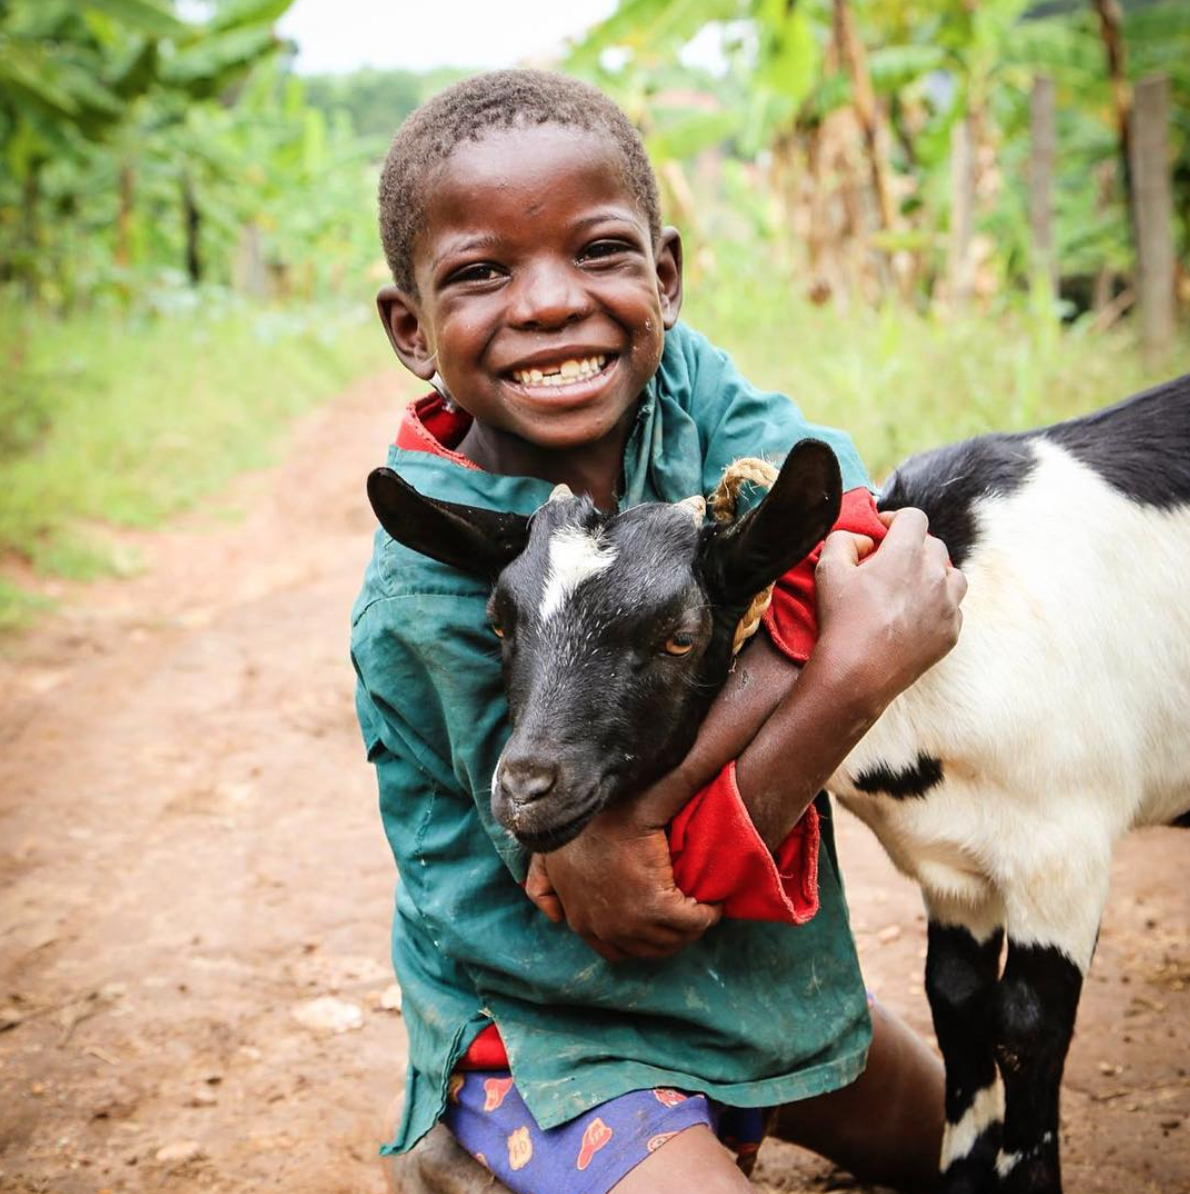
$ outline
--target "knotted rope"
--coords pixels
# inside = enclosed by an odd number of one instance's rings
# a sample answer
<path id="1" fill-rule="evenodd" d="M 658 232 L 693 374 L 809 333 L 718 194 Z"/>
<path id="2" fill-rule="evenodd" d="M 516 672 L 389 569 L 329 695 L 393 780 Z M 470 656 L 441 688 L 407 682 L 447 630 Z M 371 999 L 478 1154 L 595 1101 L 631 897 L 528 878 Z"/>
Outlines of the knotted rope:
<path id="1" fill-rule="evenodd" d="M 709 507 L 713 519 L 718 522 L 728 522 L 735 518 L 739 491 L 744 484 L 752 483 L 766 490 L 771 487 L 779 473 L 777 467 L 758 458 L 741 458 L 729 465 L 709 500 Z M 774 584 L 770 584 L 755 596 L 747 610 L 737 625 L 733 638 L 732 653 L 736 656 L 747 641 L 754 635 L 771 603 Z"/>

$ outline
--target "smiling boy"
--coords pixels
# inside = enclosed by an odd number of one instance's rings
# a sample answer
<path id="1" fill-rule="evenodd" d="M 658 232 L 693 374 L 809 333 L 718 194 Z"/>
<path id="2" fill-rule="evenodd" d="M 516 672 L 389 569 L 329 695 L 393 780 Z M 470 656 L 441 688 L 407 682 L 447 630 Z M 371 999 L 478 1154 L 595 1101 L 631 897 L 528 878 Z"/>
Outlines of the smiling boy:
<path id="1" fill-rule="evenodd" d="M 870 1016 L 846 917 L 827 818 L 812 862 L 818 910 L 810 922 L 731 920 L 675 888 L 665 825 L 737 756 L 738 793 L 709 788 L 738 810 L 765 883 L 784 884 L 773 858 L 823 783 L 886 704 L 954 643 L 963 584 L 926 537 L 922 518 L 901 514 L 868 565 L 857 567 L 870 542 L 841 532 L 829 539 L 820 568 L 817 646 L 800 672 L 762 637 L 746 651 L 682 769 L 627 805 L 600 815 L 575 843 L 534 862 L 491 818 L 489 780 L 508 730 L 498 660 L 485 618 L 483 582 L 407 550 L 381 533 L 352 620 L 360 726 L 378 774 L 383 820 L 400 872 L 392 943 L 411 1049 L 404 1118 L 389 1153 L 412 1149 L 440 1119 L 514 1191 L 746 1190 L 748 1183 L 717 1136 L 759 1135 L 759 1109 L 779 1108 L 774 1130 L 875 1178 L 921 1191 L 933 1175 L 941 1129 L 941 1067 L 908 1032 L 878 1007 Z M 394 282 L 379 294 L 380 315 L 399 359 L 439 392 L 409 408 L 388 464 L 433 498 L 531 514 L 562 481 L 606 509 L 709 492 L 728 462 L 742 455 L 779 455 L 809 433 L 830 442 L 848 486 L 869 507 L 862 470 L 845 435 L 806 425 L 789 401 L 753 390 L 715 348 L 679 323 L 682 248 L 677 231 L 661 225 L 656 185 L 637 133 L 602 93 L 560 75 L 500 71 L 458 84 L 416 112 L 398 132 L 381 177 L 381 231 Z M 396 1188 L 424 1188 L 425 1162 L 393 1167 Z"/>

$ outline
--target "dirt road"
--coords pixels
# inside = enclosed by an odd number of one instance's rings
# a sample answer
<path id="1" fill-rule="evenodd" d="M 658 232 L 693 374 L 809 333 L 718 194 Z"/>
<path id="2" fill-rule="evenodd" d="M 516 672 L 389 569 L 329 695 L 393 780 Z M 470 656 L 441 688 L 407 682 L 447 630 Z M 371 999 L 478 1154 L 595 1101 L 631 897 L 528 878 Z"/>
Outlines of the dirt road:
<path id="1" fill-rule="evenodd" d="M 95 584 L 66 594 L 66 613 L 7 649 L 0 680 L 0 1191 L 68 1193 L 286 1190 L 290 1194 L 358 1194 L 382 1189 L 375 1153 L 384 1106 L 400 1091 L 405 1045 L 399 1013 L 382 1008 L 393 875 L 352 711 L 346 616 L 371 542 L 362 481 L 395 429 L 402 384 L 391 375 L 360 384 L 295 428 L 279 468 L 248 477 L 167 532 L 127 537 L 145 554 L 147 570 L 134 580 Z M 1117 860 L 1114 893 L 1067 1074 L 1064 1110 L 1068 1190 L 1097 1194 L 1190 1192 L 1190 833 L 1161 830 L 1133 838 Z M 893 873 L 867 832 L 844 816 L 839 826 L 855 925 L 871 987 L 925 1032 L 929 1028 L 921 980 L 924 928 L 915 891 Z M 824 1166 L 781 1145 L 768 1145 L 759 1175 L 772 1191 L 844 1189 Z M 336 1035 L 304 1025 L 294 1013 L 327 995 L 359 1008 L 362 1026 Z"/>

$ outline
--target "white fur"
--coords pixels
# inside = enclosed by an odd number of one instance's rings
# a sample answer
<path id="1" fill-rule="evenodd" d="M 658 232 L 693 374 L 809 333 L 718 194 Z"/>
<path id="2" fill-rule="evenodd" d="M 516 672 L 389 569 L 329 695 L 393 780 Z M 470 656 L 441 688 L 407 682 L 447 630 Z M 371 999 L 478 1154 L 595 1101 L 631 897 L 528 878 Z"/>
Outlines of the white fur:
<path id="1" fill-rule="evenodd" d="M 989 932 L 988 908 L 995 908 L 1014 942 L 1056 946 L 1086 972 L 1106 894 L 1112 846 L 1132 826 L 1168 823 L 1190 804 L 1190 510 L 1163 511 L 1132 503 L 1055 443 L 1037 440 L 1037 465 L 1027 482 L 1011 495 L 986 499 L 977 507 L 978 541 L 964 568 L 969 584 L 963 631 L 956 649 L 892 704 L 829 784 L 847 806 L 873 828 L 899 868 L 922 885 L 927 901 L 947 907 L 947 920 Z M 942 759 L 945 778 L 923 798 L 896 799 L 858 792 L 852 780 L 878 763 L 896 769 L 913 765 L 920 752 Z"/>
<path id="2" fill-rule="evenodd" d="M 592 534 L 578 527 L 568 526 L 560 529 L 551 536 L 548 552 L 549 566 L 539 609 L 539 617 L 544 623 L 562 608 L 578 586 L 585 580 L 606 570 L 614 562 L 617 553 L 614 547 L 604 541 L 596 534 Z"/>
<path id="3" fill-rule="evenodd" d="M 997 1082 L 976 1092 L 970 1105 L 958 1123 L 945 1125 L 941 1154 L 940 1170 L 944 1171 L 954 1162 L 968 1156 L 979 1137 L 991 1126 L 1002 1121 L 1004 1113 L 1003 1087 Z"/>
<path id="4" fill-rule="evenodd" d="M 1022 1154 L 1018 1152 L 1005 1153 L 1002 1149 L 997 1155 L 996 1164 L 996 1169 L 997 1173 L 1001 1179 L 1007 1178 L 1022 1158 Z"/>

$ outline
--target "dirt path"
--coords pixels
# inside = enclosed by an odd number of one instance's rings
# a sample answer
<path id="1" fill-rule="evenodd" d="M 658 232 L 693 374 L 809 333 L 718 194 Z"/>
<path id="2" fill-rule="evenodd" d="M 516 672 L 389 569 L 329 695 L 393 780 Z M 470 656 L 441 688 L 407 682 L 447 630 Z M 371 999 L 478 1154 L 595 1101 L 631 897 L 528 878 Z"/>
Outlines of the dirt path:
<path id="1" fill-rule="evenodd" d="M 375 1152 L 382 1110 L 400 1088 L 405 1044 L 399 1014 L 378 1006 L 389 981 L 386 957 L 392 871 L 353 717 L 346 651 L 348 611 L 369 546 L 371 523 L 361 485 L 395 427 L 399 381 L 387 376 L 358 385 L 295 429 L 282 467 L 249 477 L 169 532 L 136 537 L 149 568 L 135 580 L 92 585 L 71 595 L 70 612 L 26 638 L 0 667 L 0 1030 L 0 1083 L 0 1190 L 66 1193 L 285 1190 L 291 1194 L 380 1191 Z M 1064 1112 L 1069 1191 L 1190 1192 L 1190 912 L 1186 879 L 1190 834 L 1163 831 L 1132 839 L 1117 863 L 1113 898 L 1068 1071 Z M 871 987 L 925 1032 L 928 1020 L 920 980 L 924 930 L 915 892 L 892 872 L 867 832 L 845 817 L 840 827 L 855 923 Z M 761 1173 L 770 1190 L 824 1190 L 836 1186 L 824 1167 L 782 1146 L 767 1146 Z M 362 1027 L 336 1036 L 302 1026 L 294 1009 L 333 994 L 362 1011 Z"/>

